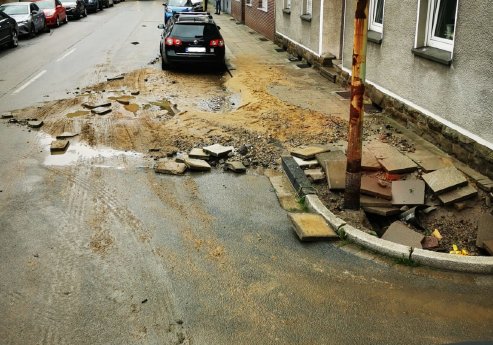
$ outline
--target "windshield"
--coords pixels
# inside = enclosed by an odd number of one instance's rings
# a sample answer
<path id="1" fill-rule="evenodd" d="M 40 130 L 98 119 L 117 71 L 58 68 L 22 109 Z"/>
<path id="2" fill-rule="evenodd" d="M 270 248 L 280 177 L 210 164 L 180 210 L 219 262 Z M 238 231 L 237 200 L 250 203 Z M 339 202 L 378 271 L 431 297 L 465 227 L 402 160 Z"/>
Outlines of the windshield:
<path id="1" fill-rule="evenodd" d="M 172 36 L 178 37 L 199 38 L 205 37 L 206 38 L 215 38 L 219 37 L 219 32 L 216 26 L 211 24 L 201 24 L 203 25 L 197 24 L 178 24 L 174 26 L 172 32 Z"/>
<path id="2" fill-rule="evenodd" d="M 74 3 L 77 1 L 75 0 L 61 0 L 62 3 Z"/>
<path id="3" fill-rule="evenodd" d="M 192 4 L 191 0 L 169 0 L 168 3 L 169 6 L 178 7 L 191 7 L 192 5 Z"/>
<path id="4" fill-rule="evenodd" d="M 36 2 L 36 3 L 40 9 L 53 9 L 55 8 L 55 4 L 54 1 L 46 0 L 44 1 L 40 1 Z"/>
<path id="5" fill-rule="evenodd" d="M 0 7 L 0 11 L 4 12 L 6 14 L 10 15 L 14 15 L 29 14 L 28 5 L 1 5 Z"/>

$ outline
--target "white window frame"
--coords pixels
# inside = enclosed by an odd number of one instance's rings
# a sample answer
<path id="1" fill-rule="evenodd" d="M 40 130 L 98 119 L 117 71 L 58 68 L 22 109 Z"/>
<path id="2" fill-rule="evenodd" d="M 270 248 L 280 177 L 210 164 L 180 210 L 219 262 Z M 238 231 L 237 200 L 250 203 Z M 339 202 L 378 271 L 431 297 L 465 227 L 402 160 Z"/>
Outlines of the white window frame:
<path id="1" fill-rule="evenodd" d="M 252 4 L 252 0 L 245 0 L 245 4 L 246 6 L 250 6 L 251 8 Z"/>
<path id="2" fill-rule="evenodd" d="M 438 14 L 440 8 L 441 0 L 428 0 L 428 14 L 426 28 L 426 45 L 432 47 L 451 52 L 453 51 L 455 38 L 455 31 L 457 20 L 457 16 L 459 4 L 459 0 L 457 2 L 455 17 L 454 26 L 454 38 L 451 40 L 435 36 L 434 35 L 437 23 L 435 18 L 439 17 L 434 13 Z"/>
<path id="3" fill-rule="evenodd" d="M 291 9 L 291 0 L 284 0 L 284 9 Z"/>
<path id="4" fill-rule="evenodd" d="M 302 15 L 309 15 L 311 16 L 313 12 L 313 4 L 312 0 L 303 0 L 302 3 Z"/>
<path id="5" fill-rule="evenodd" d="M 258 0 L 259 6 L 257 9 L 267 12 L 268 10 L 268 0 Z"/>
<path id="6" fill-rule="evenodd" d="M 371 30 L 376 32 L 383 33 L 383 23 L 385 19 L 385 0 L 370 0 L 369 11 L 370 15 L 369 16 L 369 30 Z M 382 24 L 379 23 L 375 21 L 376 12 L 377 8 L 377 1 L 383 1 L 383 7 Z"/>

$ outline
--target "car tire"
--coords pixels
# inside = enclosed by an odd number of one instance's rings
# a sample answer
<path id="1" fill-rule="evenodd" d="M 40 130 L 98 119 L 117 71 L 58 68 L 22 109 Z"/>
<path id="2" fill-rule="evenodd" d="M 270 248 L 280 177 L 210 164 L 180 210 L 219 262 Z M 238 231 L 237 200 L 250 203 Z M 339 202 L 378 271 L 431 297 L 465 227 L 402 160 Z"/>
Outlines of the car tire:
<path id="1" fill-rule="evenodd" d="M 14 48 L 18 46 L 18 34 L 16 30 L 14 29 L 12 29 L 11 36 L 10 48 Z"/>
<path id="2" fill-rule="evenodd" d="M 50 32 L 50 29 L 46 22 L 46 20 L 44 21 L 43 32 L 48 33 Z"/>
<path id="3" fill-rule="evenodd" d="M 163 71 L 171 69 L 170 68 L 170 64 L 164 60 L 164 59 L 161 55 L 161 66 Z"/>
<path id="4" fill-rule="evenodd" d="M 109 4 L 109 7 L 113 7 L 114 5 L 114 4 L 113 2 L 110 6 Z"/>
<path id="5" fill-rule="evenodd" d="M 31 23 L 30 32 L 29 31 L 29 36 L 32 38 L 36 36 L 36 31 L 35 27 L 33 23 Z"/>

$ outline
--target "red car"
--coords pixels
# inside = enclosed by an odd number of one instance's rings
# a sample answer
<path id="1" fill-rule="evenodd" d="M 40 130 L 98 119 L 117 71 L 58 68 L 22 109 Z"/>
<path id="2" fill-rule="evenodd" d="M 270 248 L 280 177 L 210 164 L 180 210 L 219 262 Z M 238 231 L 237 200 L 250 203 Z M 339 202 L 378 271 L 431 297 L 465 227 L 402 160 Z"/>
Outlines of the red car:
<path id="1" fill-rule="evenodd" d="M 59 27 L 61 23 L 68 23 L 68 17 L 65 9 L 62 4 L 59 0 L 41 0 L 35 2 L 41 10 L 42 9 L 44 13 L 46 18 L 46 22 L 48 26 L 54 26 Z"/>

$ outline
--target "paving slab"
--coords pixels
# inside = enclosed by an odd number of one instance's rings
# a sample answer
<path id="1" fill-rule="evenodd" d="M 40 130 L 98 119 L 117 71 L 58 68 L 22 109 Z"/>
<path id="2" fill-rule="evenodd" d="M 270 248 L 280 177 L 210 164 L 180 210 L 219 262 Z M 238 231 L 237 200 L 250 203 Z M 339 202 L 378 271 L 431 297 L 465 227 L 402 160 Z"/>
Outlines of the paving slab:
<path id="1" fill-rule="evenodd" d="M 393 181 L 391 193 L 392 193 L 392 205 L 423 205 L 425 200 L 425 185 L 424 181 L 420 180 L 404 180 L 402 181 Z"/>
<path id="2" fill-rule="evenodd" d="M 108 76 L 107 81 L 123 80 L 124 78 L 124 76 L 122 75 L 117 75 L 119 76 L 109 77 Z"/>
<path id="3" fill-rule="evenodd" d="M 301 241 L 305 241 L 325 239 L 334 239 L 339 238 L 337 234 L 327 223 L 323 217 L 318 214 L 306 213 L 288 213 L 288 217 L 291 221 L 298 236 Z"/>
<path id="4" fill-rule="evenodd" d="M 415 162 L 423 169 L 424 172 L 430 172 L 441 169 L 454 166 L 452 161 L 450 159 L 443 157 L 434 156 L 430 157 L 427 157 Z"/>
<path id="5" fill-rule="evenodd" d="M 181 163 L 185 163 L 186 160 L 190 158 L 192 158 L 188 156 L 188 154 L 181 152 L 179 152 L 176 154 L 175 161 Z"/>
<path id="6" fill-rule="evenodd" d="M 69 141 L 67 140 L 55 140 L 51 142 L 50 148 L 50 152 L 63 152 L 67 149 L 69 145 Z"/>
<path id="7" fill-rule="evenodd" d="M 246 171 L 246 167 L 241 163 L 243 162 L 235 161 L 230 161 L 232 162 L 227 162 L 227 168 L 232 171 L 238 173 L 245 173 Z"/>
<path id="8" fill-rule="evenodd" d="M 379 198 L 374 197 L 366 195 L 360 195 L 360 205 L 363 207 L 392 207 L 392 203 L 390 200 Z"/>
<path id="9" fill-rule="evenodd" d="M 347 160 L 346 156 L 343 151 L 339 150 L 335 150 L 333 151 L 329 151 L 317 154 L 315 157 L 324 171 L 326 172 L 326 162 L 332 161 L 336 161 Z"/>
<path id="10" fill-rule="evenodd" d="M 42 121 L 28 121 L 28 126 L 32 128 L 39 128 L 45 123 Z"/>
<path id="11" fill-rule="evenodd" d="M 10 113 L 5 113 L 1 114 L 0 118 L 3 119 L 9 119 L 13 118 L 13 115 Z"/>
<path id="12" fill-rule="evenodd" d="M 277 196 L 279 202 L 282 208 L 288 211 L 303 211 L 302 205 L 298 201 L 295 191 L 288 178 L 283 174 L 281 175 L 269 176 L 270 181 L 274 189 Z"/>
<path id="13" fill-rule="evenodd" d="M 412 230 L 407 226 L 401 222 L 397 221 L 390 225 L 382 237 L 382 239 L 408 246 L 415 248 L 422 248 L 421 242 L 424 238 L 424 236 Z"/>
<path id="14" fill-rule="evenodd" d="M 462 186 L 467 184 L 467 180 L 463 174 L 458 170 L 454 167 L 450 167 L 446 168 L 440 169 L 422 176 L 423 179 L 433 192 L 437 194 L 442 193 L 457 187 Z"/>
<path id="15" fill-rule="evenodd" d="M 116 99 L 117 102 L 123 105 L 129 105 L 131 102 L 132 101 L 128 98 L 123 97 L 121 98 Z"/>
<path id="16" fill-rule="evenodd" d="M 374 143 L 369 145 L 368 145 L 367 149 L 374 154 L 376 158 L 381 165 L 387 172 L 399 174 L 400 173 L 412 172 L 418 168 L 417 164 L 409 158 L 403 154 L 395 148 L 387 144 L 383 143 Z"/>
<path id="17" fill-rule="evenodd" d="M 155 171 L 156 173 L 173 175 L 180 175 L 182 174 L 186 171 L 187 167 L 184 163 L 180 163 L 172 160 L 161 160 L 159 161 L 158 161 L 155 167 Z"/>
<path id="18" fill-rule="evenodd" d="M 69 132 L 64 132 L 61 134 L 56 136 L 57 139 L 62 139 L 74 137 L 78 135 L 79 135 L 79 133 Z"/>
<path id="19" fill-rule="evenodd" d="M 382 167 L 378 161 L 373 153 L 366 149 L 363 149 L 362 154 L 361 168 L 364 170 L 371 171 L 377 171 L 382 169 Z"/>
<path id="20" fill-rule="evenodd" d="M 204 151 L 210 155 L 216 157 L 222 157 L 227 155 L 231 152 L 233 151 L 234 147 L 230 146 L 224 146 L 220 144 L 216 144 L 208 146 L 207 146 L 203 148 Z"/>
<path id="21" fill-rule="evenodd" d="M 493 215 L 486 213 L 481 216 L 478 221 L 478 228 L 476 242 L 476 246 L 482 248 L 483 248 L 484 242 L 484 241 L 493 240 Z"/>
<path id="22" fill-rule="evenodd" d="M 478 192 L 472 185 L 469 184 L 463 187 L 460 187 L 438 195 L 438 199 L 445 205 L 449 205 L 450 204 L 459 202 L 476 196 Z"/>
<path id="23" fill-rule="evenodd" d="M 307 169 L 317 167 L 319 164 L 317 160 L 315 159 L 309 160 L 305 160 L 297 157 L 293 157 L 293 158 L 297 164 L 298 164 L 301 169 Z"/>
<path id="24" fill-rule="evenodd" d="M 315 169 L 308 169 L 304 170 L 305 175 L 307 176 L 310 181 L 316 183 L 321 182 L 325 180 L 325 174 L 322 169 L 323 168 L 319 168 Z"/>
<path id="25" fill-rule="evenodd" d="M 184 164 L 191 170 L 198 171 L 209 171 L 211 170 L 211 166 L 204 160 L 202 160 L 189 158 L 184 160 Z"/>
<path id="26" fill-rule="evenodd" d="M 96 107 L 98 108 L 91 109 L 91 111 L 93 114 L 100 115 L 104 115 L 110 113 L 112 111 L 111 108 L 101 107 Z"/>
<path id="27" fill-rule="evenodd" d="M 303 147 L 299 147 L 295 148 L 290 152 L 292 156 L 299 157 L 299 158 L 307 160 L 314 159 L 316 155 L 331 150 L 327 147 L 319 146 L 305 146 Z"/>
<path id="28" fill-rule="evenodd" d="M 361 193 L 372 196 L 385 199 L 392 200 L 392 190 L 391 185 L 386 186 L 379 183 L 379 179 L 374 176 L 362 176 L 361 181 Z"/>
<path id="29" fill-rule="evenodd" d="M 93 109 L 100 108 L 109 107 L 111 106 L 111 102 L 106 102 L 104 103 L 83 103 L 82 106 L 88 109 Z"/>
<path id="30" fill-rule="evenodd" d="M 368 206 L 364 206 L 363 209 L 366 213 L 373 214 L 386 217 L 396 215 L 401 213 L 401 211 L 399 208 L 391 207 L 382 207 Z"/>
<path id="31" fill-rule="evenodd" d="M 483 247 L 489 254 L 489 255 L 493 256 L 493 240 L 485 240 L 487 241 L 483 241 Z"/>
<path id="32" fill-rule="evenodd" d="M 325 168 L 326 173 L 328 186 L 330 190 L 338 190 L 345 189 L 346 168 L 347 162 L 346 160 L 340 160 L 336 161 L 326 161 L 326 170 Z"/>
<path id="33" fill-rule="evenodd" d="M 189 152 L 188 156 L 191 158 L 198 159 L 209 160 L 211 156 L 202 149 L 198 148 L 194 148 Z"/>

